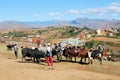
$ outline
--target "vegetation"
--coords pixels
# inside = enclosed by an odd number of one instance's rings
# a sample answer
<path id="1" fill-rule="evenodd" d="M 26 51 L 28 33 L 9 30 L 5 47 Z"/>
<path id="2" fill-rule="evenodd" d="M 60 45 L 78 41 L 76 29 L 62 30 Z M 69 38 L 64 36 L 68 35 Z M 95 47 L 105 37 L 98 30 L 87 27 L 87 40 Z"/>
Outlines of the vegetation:
<path id="1" fill-rule="evenodd" d="M 15 32 L 9 32 L 2 35 L 2 36 L 6 36 L 15 37 L 27 37 L 28 34 L 27 33 L 19 32 L 13 31 Z"/>
<path id="2" fill-rule="evenodd" d="M 39 30 L 35 33 L 41 34 L 49 31 L 47 30 Z"/>
<path id="3" fill-rule="evenodd" d="M 100 44 L 103 45 L 107 45 L 111 47 L 112 47 L 112 49 L 119 47 L 120 47 L 120 41 L 118 40 L 120 38 L 120 28 L 117 29 L 117 33 L 114 33 L 114 37 L 112 37 L 108 34 L 105 36 L 103 37 L 107 37 L 108 35 L 109 37 L 108 38 L 112 39 L 112 42 L 111 40 L 110 42 L 108 39 L 108 41 L 102 40 L 101 41 L 91 40 L 93 38 L 96 37 L 96 31 L 88 28 L 86 27 L 80 28 L 73 26 L 64 26 L 60 27 L 52 27 L 36 29 L 32 29 L 27 32 L 28 31 L 16 31 L 18 30 L 14 31 L 10 31 L 5 33 L 4 31 L 4 33 L 0 32 L 1 37 L 2 36 L 5 36 L 12 37 L 12 39 L 18 40 L 22 40 L 20 41 L 24 40 L 19 38 L 24 37 L 26 37 L 30 35 L 39 35 L 43 37 L 45 39 L 50 41 L 50 40 L 54 39 L 58 39 L 62 38 L 60 39 L 69 38 L 73 38 L 77 37 L 80 33 L 85 32 L 86 32 L 92 36 L 92 37 L 91 36 L 88 40 L 86 36 L 84 39 L 87 40 L 86 45 L 86 46 L 90 48 L 96 46 Z M 113 38 L 114 39 L 118 39 L 116 41 L 113 41 Z M 116 30 L 115 28 L 114 30 Z"/>
<path id="4" fill-rule="evenodd" d="M 78 35 L 82 30 L 79 28 L 73 26 L 69 26 L 61 33 L 61 37 L 76 37 L 76 35 Z"/>
<path id="5" fill-rule="evenodd" d="M 120 44 L 112 42 L 106 42 L 106 44 L 113 47 L 114 46 L 120 47 Z"/>
<path id="6" fill-rule="evenodd" d="M 95 46 L 102 45 L 104 45 L 104 42 L 102 41 L 98 41 L 93 40 L 86 42 L 86 45 L 85 46 L 89 48 L 91 48 Z"/>

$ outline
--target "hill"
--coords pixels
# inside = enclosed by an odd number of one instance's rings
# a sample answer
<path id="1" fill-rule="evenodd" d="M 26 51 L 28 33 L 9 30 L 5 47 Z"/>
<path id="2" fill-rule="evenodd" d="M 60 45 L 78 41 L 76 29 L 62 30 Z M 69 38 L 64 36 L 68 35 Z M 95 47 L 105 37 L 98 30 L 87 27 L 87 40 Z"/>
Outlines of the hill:
<path id="1" fill-rule="evenodd" d="M 115 20 L 101 19 L 97 19 L 83 18 L 77 18 L 77 19 L 69 21 L 39 21 L 27 22 L 13 21 L 14 20 L 10 21 L 6 21 L 0 22 L 0 30 L 19 29 L 34 28 L 42 28 L 49 27 L 53 26 L 51 27 L 55 26 L 53 27 L 58 26 L 56 27 L 61 26 L 75 26 L 80 28 L 84 27 L 93 28 L 91 29 L 104 28 L 120 28 L 120 20 Z"/>
<path id="2" fill-rule="evenodd" d="M 83 18 L 79 18 L 77 19 L 70 22 L 70 23 L 75 25 L 79 27 L 88 27 L 93 29 L 102 28 L 120 28 L 120 20 L 114 20 L 100 19 L 95 19 Z"/>

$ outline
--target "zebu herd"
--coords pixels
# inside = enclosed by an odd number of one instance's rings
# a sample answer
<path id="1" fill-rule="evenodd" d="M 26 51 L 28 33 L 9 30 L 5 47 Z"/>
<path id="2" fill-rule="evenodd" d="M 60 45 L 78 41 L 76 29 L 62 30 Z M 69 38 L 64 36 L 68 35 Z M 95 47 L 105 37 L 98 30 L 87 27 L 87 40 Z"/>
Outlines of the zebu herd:
<path id="1" fill-rule="evenodd" d="M 71 46 L 69 47 L 65 46 L 67 47 L 63 47 L 57 46 L 57 48 L 54 47 L 52 50 L 52 54 L 53 58 L 55 56 L 57 56 L 57 60 L 59 61 L 63 61 L 63 58 L 66 58 L 66 61 L 72 61 L 73 57 L 74 58 L 76 63 L 76 58 L 80 59 L 80 61 L 78 62 L 83 63 L 82 59 L 84 58 L 86 61 L 86 57 L 88 60 L 88 65 L 89 63 L 92 64 L 92 62 L 94 59 L 98 59 L 98 60 L 100 63 L 101 65 L 102 63 L 103 58 L 106 59 L 110 58 L 108 52 L 108 50 L 103 49 L 102 51 L 99 49 L 98 48 L 94 49 L 87 49 L 79 47 Z M 33 48 L 35 49 L 29 48 L 23 48 L 23 46 L 21 51 L 22 55 L 22 61 L 25 61 L 26 63 L 26 57 L 30 58 L 32 61 L 37 62 L 41 62 L 41 58 L 46 58 L 46 52 L 44 48 L 43 47 L 41 48 Z M 14 47 L 14 45 L 7 45 L 8 50 L 11 50 L 12 47 Z"/>

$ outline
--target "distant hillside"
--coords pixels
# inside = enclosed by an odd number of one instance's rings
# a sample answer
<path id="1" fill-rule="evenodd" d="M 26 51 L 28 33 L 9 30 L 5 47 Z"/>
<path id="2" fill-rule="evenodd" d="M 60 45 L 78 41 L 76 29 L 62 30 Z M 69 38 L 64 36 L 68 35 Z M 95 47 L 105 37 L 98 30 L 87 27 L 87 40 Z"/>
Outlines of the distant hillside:
<path id="1" fill-rule="evenodd" d="M 5 22 L 0 22 L 0 29 L 3 30 L 16 29 L 23 29 L 28 28 L 28 26 L 20 23 L 21 22 L 13 21 L 3 21 Z"/>
<path id="2" fill-rule="evenodd" d="M 79 27 L 86 27 L 94 29 L 101 28 L 120 28 L 120 20 L 114 20 L 100 19 L 95 19 L 83 18 L 79 18 L 77 19 L 70 22 L 70 23 L 75 25 Z"/>
<path id="3" fill-rule="evenodd" d="M 4 30 L 15 29 L 19 29 L 34 28 L 41 28 L 53 26 L 74 26 L 79 27 L 83 28 L 81 27 L 86 27 L 94 29 L 101 28 L 120 28 L 120 20 L 114 20 L 100 19 L 96 19 L 82 18 L 77 18 L 76 20 L 68 21 L 44 21 L 42 22 L 38 21 L 30 22 L 26 22 L 12 21 L 8 21 L 0 22 L 0 30 Z"/>
<path id="4" fill-rule="evenodd" d="M 13 29 L 22 29 L 35 28 L 43 28 L 49 26 L 54 25 L 59 22 L 55 21 L 47 21 L 41 22 L 37 21 L 31 22 L 26 22 L 12 21 L 2 21 L 4 22 L 0 22 L 0 30 L 4 30 Z"/>

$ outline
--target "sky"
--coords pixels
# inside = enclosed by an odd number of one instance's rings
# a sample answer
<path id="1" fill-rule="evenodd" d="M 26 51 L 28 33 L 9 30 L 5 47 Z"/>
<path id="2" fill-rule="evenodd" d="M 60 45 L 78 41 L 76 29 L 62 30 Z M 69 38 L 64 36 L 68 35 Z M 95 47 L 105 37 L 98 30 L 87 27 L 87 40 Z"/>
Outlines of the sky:
<path id="1" fill-rule="evenodd" d="M 70 20 L 75 20 L 77 18 L 84 18 L 101 19 L 120 19 L 120 0 L 0 0 L 0 21 L 7 21 L 11 20 L 20 21 L 42 21 L 59 20 L 65 20 L 63 21 Z"/>

